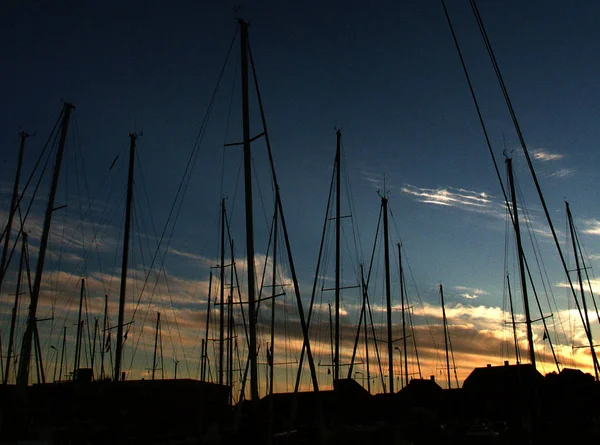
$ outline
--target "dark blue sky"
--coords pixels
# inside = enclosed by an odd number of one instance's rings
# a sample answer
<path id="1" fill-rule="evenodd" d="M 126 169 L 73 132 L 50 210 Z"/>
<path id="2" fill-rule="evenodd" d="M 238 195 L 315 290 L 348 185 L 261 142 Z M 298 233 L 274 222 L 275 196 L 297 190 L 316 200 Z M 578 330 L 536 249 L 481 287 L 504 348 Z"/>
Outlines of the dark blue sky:
<path id="1" fill-rule="evenodd" d="M 243 3 L 239 12 L 251 23 L 250 36 L 291 235 L 302 284 L 308 290 L 312 277 L 335 149 L 335 127 L 343 128 L 346 173 L 352 188 L 363 250 L 370 251 L 379 205 L 378 195 L 385 174 L 391 206 L 423 300 L 436 302 L 436 283 L 445 282 L 451 303 L 474 303 L 461 297 L 461 288 L 483 290 L 475 303 L 490 307 L 501 306 L 505 237 L 501 193 L 440 2 L 416 0 L 395 2 L 301 2 L 253 1 Z M 11 186 L 20 129 L 38 133 L 29 141 L 26 168 L 30 168 L 65 99 L 76 104 L 77 146 L 81 146 L 92 196 L 117 153 L 124 163 L 129 132 L 143 130 L 138 150 L 157 227 L 162 228 L 236 27 L 234 10 L 228 2 L 89 2 L 9 1 L 0 5 L 0 118 L 0 161 L 3 191 Z M 597 255 L 598 200 L 597 183 L 600 87 L 598 4 L 588 0 L 573 6 L 563 1 L 533 2 L 482 0 L 478 4 L 529 148 L 539 154 L 534 160 L 555 221 L 564 241 L 564 197 L 570 201 L 586 243 L 590 256 Z M 228 195 L 232 209 L 242 203 L 234 187 L 241 152 L 229 147 L 223 164 L 222 143 L 239 141 L 239 88 L 235 71 L 240 51 L 235 44 L 204 140 L 172 243 L 176 249 L 211 258 L 215 257 L 219 198 Z M 534 228 L 542 228 L 543 220 L 517 139 L 467 1 L 447 2 L 502 171 L 504 145 L 514 151 L 515 165 L 524 196 L 531 207 Z M 563 282 L 549 238 L 540 236 L 541 249 L 547 256 L 552 285 Z M 168 268 L 205 278 L 208 270 L 194 271 L 194 265 L 178 266 L 176 257 Z M 257 173 L 265 173 L 264 146 L 256 144 Z M 484 196 L 490 201 L 475 210 L 464 202 Z M 125 169 L 122 164 L 115 182 L 123 184 Z M 269 190 L 267 175 L 260 185 Z"/>

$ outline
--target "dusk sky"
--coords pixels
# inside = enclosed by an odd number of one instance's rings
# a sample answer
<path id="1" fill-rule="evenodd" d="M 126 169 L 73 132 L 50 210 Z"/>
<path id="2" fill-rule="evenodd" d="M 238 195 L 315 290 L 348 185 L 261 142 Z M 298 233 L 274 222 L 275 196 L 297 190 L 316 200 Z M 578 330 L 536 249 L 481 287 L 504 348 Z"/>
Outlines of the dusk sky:
<path id="1" fill-rule="evenodd" d="M 229 2 L 55 2 L 41 1 L 4 1 L 0 6 L 0 90 L 1 104 L 0 149 L 2 224 L 8 213 L 21 131 L 37 134 L 27 140 L 21 186 L 26 182 L 65 101 L 75 104 L 56 204 L 67 208 L 56 210 L 38 318 L 55 317 L 40 324 L 46 370 L 51 376 L 64 325 L 68 328 L 70 348 L 74 337 L 80 277 L 89 281 L 89 319 L 102 318 L 104 293 L 109 295 L 111 326 L 116 325 L 129 133 L 139 132 L 136 172 L 130 282 L 126 322 L 140 301 L 123 356 L 128 378 L 149 378 L 156 311 L 163 313 L 164 373 L 171 378 L 178 359 L 178 376 L 197 379 L 208 289 L 209 268 L 219 264 L 220 200 L 225 196 L 242 288 L 246 287 L 242 149 L 224 144 L 242 141 L 238 31 L 204 131 L 202 125 L 237 27 L 235 10 Z M 335 128 L 342 128 L 343 168 L 342 209 L 344 234 L 343 285 L 354 285 L 359 261 L 368 266 L 380 207 L 379 193 L 387 192 L 391 213 L 393 304 L 399 306 L 397 243 L 401 241 L 423 377 L 434 375 L 446 386 L 438 285 L 443 284 L 459 382 L 475 367 L 515 360 L 505 282 L 509 273 L 518 320 L 523 320 L 514 237 L 508 228 L 502 193 L 440 1 L 393 2 L 241 1 L 237 14 L 250 22 L 249 32 L 303 304 L 308 309 L 335 154 Z M 479 0 L 478 5 L 570 268 L 575 268 L 563 201 L 570 203 L 591 278 L 600 259 L 598 194 L 600 73 L 598 2 L 521 2 L 514 0 Z M 524 246 L 545 315 L 555 314 L 547 320 L 561 366 L 592 370 L 589 350 L 580 348 L 585 339 L 530 173 L 468 1 L 449 0 L 447 4 L 502 175 L 506 177 L 503 152 L 512 155 L 522 208 Z M 286 287 L 286 296 L 278 300 L 277 361 L 292 363 L 278 366 L 276 391 L 291 390 L 301 343 L 292 287 Z M 272 214 L 273 195 L 264 139 L 253 143 L 257 272 L 264 264 Z M 328 303 L 333 303 L 333 292 L 319 293 L 311 338 L 322 387 L 331 386 Z M 16 250 L 0 295 L 2 353 L 4 362 L 20 248 Z M 348 363 L 361 301 L 355 289 L 343 293 L 343 362 Z M 383 340 L 383 250 L 378 246 L 370 290 L 378 336 Z M 34 269 L 40 230 L 50 179 L 47 172 L 27 223 Z M 540 322 L 533 326 L 540 372 L 556 370 Z M 264 363 L 270 306 L 267 301 L 260 316 L 259 362 Z M 329 254 L 319 287 L 333 286 L 333 232 L 328 230 Z M 261 132 L 256 93 L 251 89 L 251 136 Z M 167 232 L 144 293 L 139 295 L 165 223 Z M 168 218 L 191 155 L 193 168 L 175 204 L 176 221 Z M 518 324 L 522 360 L 527 362 L 525 328 Z M 281 264 L 279 282 L 290 283 L 289 263 Z M 395 338 L 401 336 L 400 310 L 394 310 Z M 21 336 L 28 306 L 21 303 L 19 331 Z M 600 335 L 594 309 L 589 309 L 595 337 Z M 410 373 L 418 378 L 412 345 Z M 532 319 L 540 318 L 538 307 L 532 302 Z M 240 355 L 245 341 L 238 326 Z M 25 193 L 24 204 L 31 200 L 33 186 Z M 311 388 L 305 371 L 302 388 Z M 379 373 L 372 356 L 371 374 Z M 357 378 L 367 373 L 360 363 Z M 376 380 L 372 392 L 382 391 Z"/>

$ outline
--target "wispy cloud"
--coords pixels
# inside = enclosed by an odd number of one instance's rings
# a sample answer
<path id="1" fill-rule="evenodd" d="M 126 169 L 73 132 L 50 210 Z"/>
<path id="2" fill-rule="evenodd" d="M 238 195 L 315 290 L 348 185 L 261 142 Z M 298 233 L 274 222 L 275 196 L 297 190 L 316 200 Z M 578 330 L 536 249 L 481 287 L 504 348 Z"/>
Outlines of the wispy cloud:
<path id="1" fill-rule="evenodd" d="M 600 235 L 600 221 L 596 219 L 592 219 L 584 221 L 585 229 L 583 229 L 583 233 L 590 235 Z"/>
<path id="2" fill-rule="evenodd" d="M 460 296 L 464 298 L 469 300 L 473 300 L 478 298 L 481 296 L 486 295 L 489 293 L 479 288 L 471 288 L 463 286 L 456 286 L 455 289 L 460 292 Z"/>
<path id="3" fill-rule="evenodd" d="M 533 151 L 532 150 L 532 155 L 534 159 L 541 161 L 551 161 L 563 159 L 564 155 L 556 153 L 552 153 L 543 148 L 541 148 Z"/>
<path id="4" fill-rule="evenodd" d="M 574 169 L 564 168 L 562 168 L 548 175 L 548 177 L 563 178 L 571 175 L 574 173 Z"/>
<path id="5" fill-rule="evenodd" d="M 401 188 L 402 193 L 411 196 L 418 201 L 424 203 L 459 208 L 465 210 L 481 213 L 488 213 L 494 211 L 494 206 L 493 197 L 486 192 L 480 192 L 468 190 L 460 188 L 446 187 L 441 187 L 436 189 L 428 188 L 422 188 L 407 184 Z"/>

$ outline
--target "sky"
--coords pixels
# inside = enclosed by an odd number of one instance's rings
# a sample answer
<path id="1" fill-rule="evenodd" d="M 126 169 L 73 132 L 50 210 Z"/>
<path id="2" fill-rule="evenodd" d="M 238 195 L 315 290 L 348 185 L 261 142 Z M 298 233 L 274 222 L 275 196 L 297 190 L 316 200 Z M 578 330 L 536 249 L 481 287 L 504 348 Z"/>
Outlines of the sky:
<path id="1" fill-rule="evenodd" d="M 2 222 L 7 218 L 21 130 L 36 135 L 27 139 L 21 186 L 26 182 L 66 100 L 74 105 L 56 206 L 67 206 L 55 211 L 38 318 L 54 317 L 40 325 L 47 374 L 56 374 L 63 325 L 67 327 L 66 363 L 72 363 L 80 278 L 87 278 L 90 339 L 95 316 L 102 322 L 105 293 L 109 295 L 110 326 L 116 325 L 129 134 L 138 132 L 132 241 L 126 320 L 133 320 L 123 356 L 129 378 L 148 378 L 152 360 L 156 311 L 162 312 L 164 377 L 173 377 L 178 362 L 178 377 L 199 378 L 200 339 L 204 338 L 210 271 L 215 275 L 211 289 L 213 301 L 219 290 L 221 198 L 225 198 L 239 280 L 234 286 L 246 298 L 242 147 L 228 145 L 242 140 L 239 55 L 236 14 L 250 21 L 249 33 L 303 306 L 308 309 L 319 249 L 326 209 L 335 153 L 336 128 L 342 131 L 342 284 L 353 287 L 361 263 L 368 269 L 383 193 L 389 198 L 394 339 L 402 337 L 396 244 L 401 243 L 414 330 L 408 342 L 410 377 L 419 377 L 414 345 L 418 346 L 421 374 L 446 384 L 439 286 L 443 286 L 454 359 L 453 385 L 464 380 L 474 367 L 515 361 L 506 284 L 509 273 L 517 320 L 524 319 L 513 233 L 508 229 L 502 193 L 440 1 L 362 2 L 240 2 L 237 11 L 228 2 L 54 2 L 41 1 L 4 1 L 0 6 L 1 183 Z M 600 227 L 596 181 L 600 65 L 596 45 L 600 33 L 594 21 L 600 7 L 592 0 L 577 3 L 480 0 L 478 5 L 570 269 L 575 269 L 563 202 L 569 200 L 594 289 Z M 504 152 L 512 156 L 519 191 L 525 251 L 544 312 L 561 366 L 593 370 L 579 319 L 517 137 L 468 1 L 448 1 L 448 8 L 504 181 Z M 276 299 L 276 391 L 286 391 L 293 385 L 301 341 L 291 271 L 279 233 L 278 280 L 285 295 Z M 257 272 L 267 263 L 266 283 L 271 283 L 272 263 L 268 241 L 273 209 L 273 192 L 264 138 L 252 143 Z M 321 387 L 331 387 L 331 352 L 328 305 L 333 303 L 332 291 L 317 292 L 310 336 Z M 381 375 L 388 372 L 383 340 L 384 302 L 383 250 L 379 239 L 369 286 L 383 373 L 371 356 L 372 392 L 382 391 Z M 354 288 L 342 291 L 342 362 L 346 373 L 362 299 Z M 23 201 L 34 200 L 25 228 L 29 232 L 31 261 L 35 262 L 50 179 L 47 172 L 35 197 L 30 186 Z M 1 337 L 4 363 L 20 250 L 16 248 L 0 295 Z M 323 268 L 317 272 L 318 289 L 332 287 L 334 235 L 329 223 Z M 540 322 L 533 325 L 540 372 L 556 370 Z M 264 377 L 271 303 L 266 299 L 259 320 L 259 367 Z M 256 93 L 250 89 L 251 135 L 262 133 Z M 366 353 L 361 339 L 354 377 L 366 385 Z M 236 312 L 235 350 L 245 353 L 238 305 Z M 525 328 L 517 323 L 522 360 L 527 362 Z M 215 379 L 215 342 L 210 340 L 211 379 Z M 27 304 L 20 304 L 18 331 L 22 333 Z M 209 338 L 218 335 L 214 308 Z M 303 372 L 302 389 L 311 389 L 307 371 Z M 590 302 L 594 334 L 600 334 Z M 226 286 L 231 287 L 230 266 L 226 266 Z M 532 301 L 532 319 L 541 318 Z"/>

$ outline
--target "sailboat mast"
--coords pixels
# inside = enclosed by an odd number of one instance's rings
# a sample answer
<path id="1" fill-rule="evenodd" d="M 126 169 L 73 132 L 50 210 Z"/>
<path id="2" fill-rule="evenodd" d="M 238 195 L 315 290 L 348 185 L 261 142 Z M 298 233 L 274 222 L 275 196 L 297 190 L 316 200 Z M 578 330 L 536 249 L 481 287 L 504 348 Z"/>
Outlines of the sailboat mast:
<path id="1" fill-rule="evenodd" d="M 243 136 L 244 159 L 245 196 L 246 218 L 247 270 L 248 301 L 249 309 L 249 348 L 251 399 L 255 401 L 259 400 L 258 387 L 258 379 L 256 349 L 256 323 L 255 290 L 254 241 L 252 195 L 252 171 L 250 145 L 249 97 L 248 90 L 248 50 L 247 46 L 248 30 L 248 24 L 240 18 L 239 22 L 241 31 L 241 70 L 242 92 Z"/>
<path id="2" fill-rule="evenodd" d="M 389 386 L 389 392 L 394 394 L 393 352 L 392 331 L 392 317 L 391 294 L 389 255 L 389 245 L 388 222 L 388 213 L 387 209 L 388 201 L 387 197 L 383 196 L 381 198 L 383 218 L 384 244 L 385 283 L 386 301 L 387 334 L 388 358 Z"/>
<path id="3" fill-rule="evenodd" d="M 104 360 L 106 348 L 106 334 L 108 327 L 107 328 L 108 306 L 108 295 L 105 294 L 104 301 L 104 307 L 103 328 L 102 339 L 101 356 L 100 379 L 104 379 L 105 375 Z"/>
<path id="4" fill-rule="evenodd" d="M 444 296 L 442 283 L 439 287 L 440 291 L 441 302 L 442 308 L 443 322 L 443 326 L 445 346 L 446 365 L 447 369 L 447 375 L 448 389 L 452 388 L 451 387 L 451 380 L 449 358 L 449 347 L 448 342 L 447 321 L 445 307 Z"/>
<path id="5" fill-rule="evenodd" d="M 508 273 L 506 277 L 507 279 L 507 284 L 510 307 L 513 335 L 513 337 L 515 348 L 516 363 L 519 364 L 520 362 L 520 354 L 519 350 L 517 334 L 515 318 L 513 306 L 512 292 L 510 284 L 510 279 Z"/>
<path id="6" fill-rule="evenodd" d="M 61 351 L 61 355 L 59 373 L 59 382 L 60 382 L 62 378 L 63 362 L 65 353 L 66 345 L 66 326 L 63 326 L 63 338 Z"/>
<path id="7" fill-rule="evenodd" d="M 335 160 L 336 178 L 336 209 L 335 256 L 335 345 L 333 362 L 334 372 L 333 378 L 334 382 L 339 379 L 340 345 L 340 278 L 341 266 L 340 262 L 341 238 L 341 178 L 341 131 L 338 129 L 336 133 L 337 140 L 336 145 L 336 156 Z"/>
<path id="8" fill-rule="evenodd" d="M 527 287 L 525 273 L 524 259 L 518 214 L 518 208 L 517 206 L 513 172 L 511 158 L 507 158 L 506 163 L 509 179 L 510 190 L 514 217 L 514 227 L 518 252 L 519 266 L 521 282 L 523 301 L 526 319 L 527 338 L 528 340 L 530 361 L 534 368 L 536 367 L 534 344 L 533 338 L 531 317 L 527 292 Z"/>
<path id="9" fill-rule="evenodd" d="M 230 281 L 228 304 L 227 338 L 228 344 L 227 349 L 227 361 L 229 393 L 229 401 L 230 405 L 233 405 L 233 368 L 234 340 L 233 334 L 234 330 L 233 304 L 234 286 L 234 244 L 233 240 L 229 237 L 231 249 Z"/>
<path id="10" fill-rule="evenodd" d="M 22 245 L 20 257 L 20 262 L 17 279 L 17 283 L 14 304 L 12 309 L 7 356 L 4 379 L 3 383 L 7 385 L 10 373 L 10 365 L 12 358 L 14 340 L 14 336 L 16 325 L 16 318 L 18 307 L 21 290 L 22 274 L 24 264 L 27 241 L 27 233 L 22 230 Z"/>
<path id="11" fill-rule="evenodd" d="M 584 316 L 587 327 L 592 358 L 595 356 L 595 352 L 592 335 L 592 331 L 588 313 L 587 304 L 584 290 L 578 251 L 577 246 L 576 238 L 572 216 L 570 209 L 569 203 L 565 201 L 567 215 L 569 224 L 569 228 L 572 241 L 574 257 L 575 257 L 576 267 L 580 290 L 583 309 Z M 597 382 L 599 379 L 598 366 L 596 366 L 596 362 L 594 363 L 595 378 Z"/>
<path id="12" fill-rule="evenodd" d="M 82 278 L 81 281 L 80 298 L 78 316 L 77 329 L 76 340 L 75 353 L 75 357 L 73 367 L 73 376 L 75 376 L 76 372 L 79 367 L 81 351 L 83 325 L 82 318 L 82 313 L 84 296 L 85 288 L 85 279 Z"/>
<path id="13" fill-rule="evenodd" d="M 16 211 L 20 178 L 21 173 L 25 142 L 26 138 L 30 136 L 26 132 L 22 132 L 18 135 L 21 137 L 18 156 L 17 166 L 17 170 L 13 187 L 11 202 L 7 224 L 5 232 L 5 237 L 1 260 L 0 261 L 0 290 L 2 287 L 5 272 L 7 255 L 12 227 L 13 218 Z"/>
<path id="14" fill-rule="evenodd" d="M 367 388 L 369 394 L 371 393 L 370 378 L 369 348 L 368 329 L 367 313 L 368 293 L 367 286 L 364 279 L 364 269 L 361 263 L 361 286 L 363 293 L 364 320 L 364 327 L 365 349 L 366 368 Z"/>
<path id="15" fill-rule="evenodd" d="M 203 347 L 201 361 L 201 371 L 200 380 L 205 383 L 206 380 L 206 372 L 208 356 L 207 354 L 208 348 L 208 338 L 210 319 L 210 305 L 211 301 L 212 279 L 213 275 L 211 270 L 209 276 L 209 285 L 207 307 L 206 318 L 205 333 L 205 337 L 203 341 Z"/>
<path id="16" fill-rule="evenodd" d="M 276 288 L 277 266 L 277 252 L 278 244 L 277 246 L 278 224 L 278 210 L 275 208 L 273 224 L 273 259 L 272 278 L 271 313 L 270 351 L 270 358 L 269 363 L 270 369 L 269 394 L 273 394 L 274 386 L 274 357 L 275 319 L 275 308 Z"/>
<path id="17" fill-rule="evenodd" d="M 153 355 L 152 376 L 151 380 L 155 380 L 155 376 L 157 357 L 158 341 L 160 325 L 160 312 L 157 312 L 157 316 L 155 332 L 155 336 L 154 351 Z"/>
<path id="18" fill-rule="evenodd" d="M 37 308 L 46 253 L 55 198 L 57 191 L 61 165 L 68 131 L 68 125 L 71 112 L 74 107 L 72 104 L 65 103 L 62 110 L 63 117 L 61 125 L 61 133 L 54 167 L 54 171 L 46 209 L 36 268 L 36 273 L 32 290 L 27 325 L 22 344 L 17 383 L 22 386 L 28 385 L 30 367 L 32 343 L 36 320 Z"/>
<path id="19" fill-rule="evenodd" d="M 225 306 L 224 293 L 225 283 L 224 279 L 225 263 L 225 209 L 224 198 L 222 198 L 221 205 L 221 237 L 220 244 L 221 242 L 220 286 L 220 299 L 219 322 L 219 373 L 218 382 L 221 386 L 223 384 L 224 368 L 223 362 L 224 360 L 224 322 Z"/>
<path id="20" fill-rule="evenodd" d="M 125 311 L 126 291 L 130 233 L 133 191 L 133 184 L 134 166 L 136 142 L 139 134 L 130 133 L 130 150 L 126 207 L 124 236 L 121 277 L 118 320 L 114 375 L 114 381 L 121 381 L 121 366 L 123 343 L 124 311 Z"/>
<path id="21" fill-rule="evenodd" d="M 405 384 L 407 385 L 409 381 L 408 378 L 408 362 L 407 343 L 406 322 L 405 311 L 406 309 L 405 304 L 404 281 L 403 269 L 402 264 L 401 245 L 399 242 L 397 246 L 398 247 L 400 286 L 401 297 L 402 315 L 403 342 L 404 372 L 405 370 Z"/>

